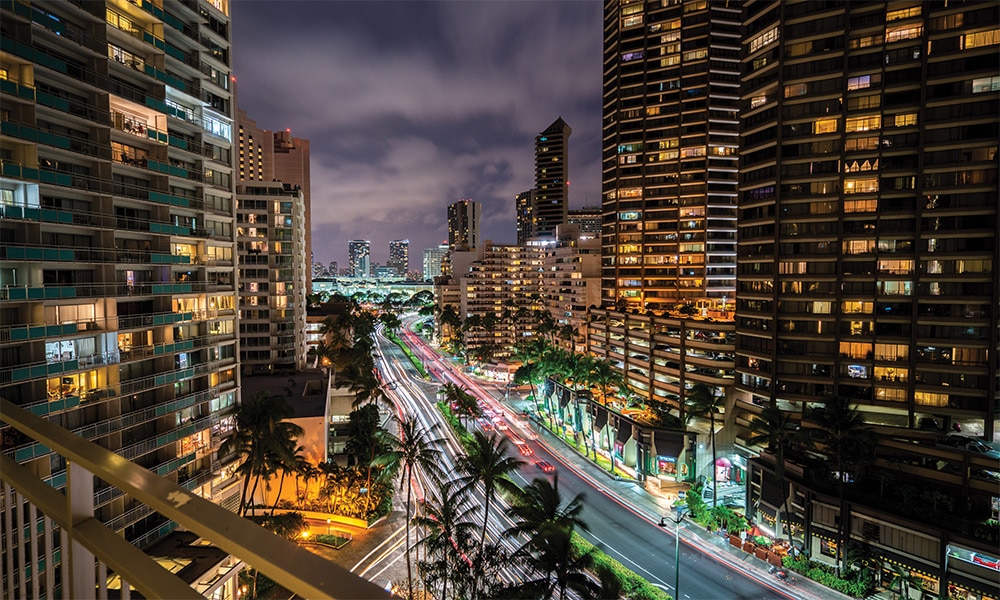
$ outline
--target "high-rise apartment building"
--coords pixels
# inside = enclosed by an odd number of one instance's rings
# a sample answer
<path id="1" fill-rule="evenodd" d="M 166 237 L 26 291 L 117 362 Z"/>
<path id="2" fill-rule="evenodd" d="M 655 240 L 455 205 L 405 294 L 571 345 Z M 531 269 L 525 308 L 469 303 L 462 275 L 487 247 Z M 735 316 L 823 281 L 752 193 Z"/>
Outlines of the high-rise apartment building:
<path id="1" fill-rule="evenodd" d="M 517 239 L 517 243 L 521 245 L 526 244 L 532 233 L 532 223 L 534 190 L 528 190 L 515 195 L 515 206 Z"/>
<path id="2" fill-rule="evenodd" d="M 567 214 L 566 224 L 577 226 L 581 234 L 595 236 L 600 239 L 602 228 L 602 208 L 599 206 L 586 206 L 579 209 L 570 209 Z"/>
<path id="3" fill-rule="evenodd" d="M 511 347 L 518 341 L 530 335 L 534 325 L 533 319 L 518 316 L 543 308 L 538 293 L 540 289 L 543 247 L 493 243 L 487 239 L 470 265 L 462 254 L 473 253 L 457 253 L 454 279 L 457 283 L 460 297 L 459 316 L 463 319 L 474 316 L 480 319 L 481 326 L 470 329 L 463 336 L 469 353 L 481 348 L 490 348 L 493 356 L 507 356 Z"/>
<path id="4" fill-rule="evenodd" d="M 566 222 L 569 198 L 568 159 L 568 142 L 573 129 L 560 117 L 535 138 L 535 187 L 531 196 L 530 233 L 529 237 L 543 237 L 554 239 L 556 226 Z"/>
<path id="5" fill-rule="evenodd" d="M 370 240 L 349 240 L 348 245 L 349 265 L 350 277 L 359 278 L 367 278 L 371 276 Z"/>
<path id="6" fill-rule="evenodd" d="M 982 520 L 997 512 L 996 460 L 947 443 L 945 432 L 996 440 L 998 407 L 998 244 L 998 140 L 1000 136 L 1000 9 L 995 3 L 913 2 L 816 3 L 816 1 L 747 1 L 743 64 L 737 327 L 737 419 L 749 419 L 763 407 L 777 406 L 799 423 L 804 408 L 833 396 L 847 398 L 879 436 L 874 465 L 952 503 L 965 520 Z M 927 576 L 925 588 L 955 597 L 995 592 L 996 572 L 992 573 L 992 592 L 965 562 L 942 557 L 968 555 L 969 541 L 952 538 L 963 525 L 914 518 L 913 506 L 896 494 L 905 485 L 884 485 L 884 496 L 897 498 L 879 509 L 911 518 L 909 522 L 873 516 L 859 505 L 804 508 L 818 517 L 811 525 L 815 555 L 828 552 L 821 538 L 836 535 L 835 517 L 860 543 L 881 542 Z M 799 497 L 813 497 L 804 482 Z M 754 481 L 755 496 L 768 484 Z M 929 528 L 915 535 L 915 521 Z M 781 502 L 771 495 L 770 512 Z"/>
<path id="7" fill-rule="evenodd" d="M 238 150 L 236 163 L 239 180 L 251 181 L 280 182 L 300 189 L 303 198 L 305 221 L 304 229 L 305 235 L 306 257 L 312 257 L 311 240 L 311 217 L 310 150 L 309 140 L 291 137 L 290 130 L 273 131 L 259 128 L 254 120 L 250 119 L 244 110 L 237 109 L 238 133 Z M 306 286 L 311 286 L 311 270 L 307 275 Z"/>
<path id="8" fill-rule="evenodd" d="M 237 250 L 239 261 L 240 359 L 243 372 L 249 374 L 267 374 L 279 370 L 290 371 L 305 367 L 305 296 L 310 292 L 306 268 L 307 246 L 307 204 L 304 189 L 308 188 L 308 170 L 288 170 L 292 148 L 286 132 L 276 133 L 262 129 L 241 109 L 237 111 L 239 182 L 237 186 Z M 306 149 L 295 156 L 308 162 L 308 142 L 296 138 L 296 143 Z M 297 182 L 284 182 L 279 176 L 282 169 Z M 284 164 L 277 164 L 280 156 Z"/>
<path id="9" fill-rule="evenodd" d="M 389 259 L 386 265 L 396 270 L 396 275 L 405 277 L 409 269 L 409 239 L 394 240 L 389 243 Z"/>
<path id="10" fill-rule="evenodd" d="M 740 26 L 740 10 L 738 2 L 605 0 L 603 172 L 603 304 L 665 310 L 681 303 L 721 304 L 723 296 L 732 297 L 735 290 L 736 220 Z"/>
<path id="11" fill-rule="evenodd" d="M 451 251 L 472 251 L 479 247 L 480 239 L 481 204 L 470 199 L 463 199 L 448 206 L 448 246 Z"/>
<path id="12" fill-rule="evenodd" d="M 239 391 L 232 151 L 233 139 L 228 1 L 166 2 L 5 3 L 1 5 L 0 100 L 3 125 L 0 189 L 0 395 L 204 497 L 226 504 L 239 496 L 233 472 L 214 452 L 232 426 L 231 412 Z M 96 517 L 133 544 L 145 546 L 172 528 L 164 517 L 97 480 L 94 489 Z M 37 444 L 4 435 L 4 448 L 58 489 L 66 484 L 67 466 Z"/>
<path id="13" fill-rule="evenodd" d="M 578 224 L 561 224 L 556 231 L 556 241 L 541 246 L 542 266 L 539 292 L 545 307 L 560 330 L 555 342 L 571 351 L 585 353 L 588 330 L 588 307 L 600 307 L 600 237 L 592 232 L 584 232 Z M 568 330 L 573 331 L 571 336 L 561 335 Z"/>
<path id="14" fill-rule="evenodd" d="M 337 261 L 331 261 L 327 268 L 327 275 L 330 277 L 337 277 L 339 274 L 339 266 Z"/>
<path id="15" fill-rule="evenodd" d="M 442 244 L 435 248 L 424 249 L 423 254 L 423 277 L 425 281 L 432 281 L 437 277 L 442 276 L 442 261 L 448 252 L 448 244 Z"/>

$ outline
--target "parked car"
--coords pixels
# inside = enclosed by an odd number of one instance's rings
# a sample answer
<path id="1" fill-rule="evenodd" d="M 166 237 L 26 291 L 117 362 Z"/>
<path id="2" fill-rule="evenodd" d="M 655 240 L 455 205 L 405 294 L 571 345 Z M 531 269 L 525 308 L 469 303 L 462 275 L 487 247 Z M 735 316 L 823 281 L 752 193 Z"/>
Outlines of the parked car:
<path id="1" fill-rule="evenodd" d="M 1000 460 L 1000 452 L 994 449 L 984 442 L 978 439 L 954 435 L 950 435 L 938 440 L 938 445 L 946 446 L 956 448 L 972 454 L 976 454 Z"/>

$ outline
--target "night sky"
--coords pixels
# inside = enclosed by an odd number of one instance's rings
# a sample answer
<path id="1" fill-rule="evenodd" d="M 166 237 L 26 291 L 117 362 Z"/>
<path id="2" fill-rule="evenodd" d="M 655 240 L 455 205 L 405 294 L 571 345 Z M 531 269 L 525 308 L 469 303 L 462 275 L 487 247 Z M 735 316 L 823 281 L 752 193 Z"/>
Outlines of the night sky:
<path id="1" fill-rule="evenodd" d="M 373 262 L 386 263 L 390 239 L 410 239 L 410 269 L 421 269 L 423 250 L 447 239 L 447 204 L 468 197 L 483 204 L 483 239 L 515 243 L 514 196 L 534 185 L 534 137 L 560 116 L 573 128 L 569 149 L 570 208 L 600 204 L 602 4 L 596 1 L 471 1 L 423 2 L 246 0 L 232 3 L 233 57 L 239 104 L 260 127 L 275 130 L 290 128 L 293 136 L 311 140 L 313 254 L 317 262 L 346 264 L 348 239 L 371 239 Z"/>

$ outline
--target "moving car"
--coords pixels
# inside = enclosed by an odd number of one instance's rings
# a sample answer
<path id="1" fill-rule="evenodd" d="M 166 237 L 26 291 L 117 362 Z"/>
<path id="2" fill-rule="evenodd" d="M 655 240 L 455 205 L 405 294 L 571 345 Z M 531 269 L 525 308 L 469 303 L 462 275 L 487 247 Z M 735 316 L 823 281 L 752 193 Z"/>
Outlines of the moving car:
<path id="1" fill-rule="evenodd" d="M 536 466 L 542 471 L 546 473 L 552 473 L 555 471 L 555 467 L 549 463 L 545 461 L 540 460 L 535 462 L 535 466 Z"/>

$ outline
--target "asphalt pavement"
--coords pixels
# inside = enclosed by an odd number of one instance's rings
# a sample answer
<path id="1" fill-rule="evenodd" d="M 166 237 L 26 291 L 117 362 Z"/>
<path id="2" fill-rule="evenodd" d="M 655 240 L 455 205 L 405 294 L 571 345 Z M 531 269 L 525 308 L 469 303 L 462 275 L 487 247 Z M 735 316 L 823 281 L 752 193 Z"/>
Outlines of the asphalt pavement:
<path id="1" fill-rule="evenodd" d="M 654 523 L 659 523 L 664 516 L 672 516 L 670 506 L 677 490 L 669 489 L 660 492 L 650 491 L 634 480 L 623 480 L 612 475 L 541 424 L 529 419 L 528 424 L 548 450 L 579 476 L 605 492 L 613 494 L 631 509 Z M 849 600 L 847 596 L 797 574 L 789 572 L 789 578 L 783 582 L 769 572 L 770 564 L 730 545 L 728 538 L 709 532 L 705 528 L 682 521 L 680 532 L 682 541 L 726 567 L 778 590 L 779 595 L 804 600 Z M 531 407 L 531 403 L 521 399 L 512 394 L 506 405 L 514 412 L 522 414 Z M 667 520 L 668 529 L 673 533 L 674 524 Z M 502 392 L 496 398 L 503 403 L 505 397 Z"/>

